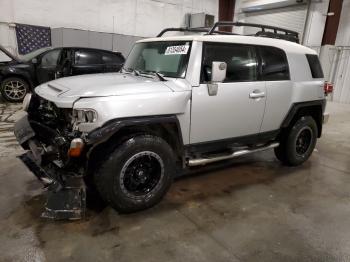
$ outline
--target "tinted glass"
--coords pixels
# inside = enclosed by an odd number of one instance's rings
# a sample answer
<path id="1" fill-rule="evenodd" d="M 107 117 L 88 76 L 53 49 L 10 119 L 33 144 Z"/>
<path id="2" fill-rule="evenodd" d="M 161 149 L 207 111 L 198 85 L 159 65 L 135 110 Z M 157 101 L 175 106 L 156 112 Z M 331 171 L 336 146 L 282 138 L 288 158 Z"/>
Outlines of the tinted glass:
<path id="1" fill-rule="evenodd" d="M 159 41 L 155 42 L 144 42 L 135 44 L 128 57 L 126 61 L 124 66 L 125 70 L 134 69 L 144 73 L 151 72 L 157 72 L 163 74 L 164 76 L 178 78 L 184 78 L 186 73 L 189 56 L 190 55 L 191 43 L 190 41 Z"/>
<path id="2" fill-rule="evenodd" d="M 123 63 L 124 59 L 119 55 L 117 54 L 105 53 L 106 52 L 102 53 L 102 60 L 104 64 L 119 64 Z"/>
<path id="3" fill-rule="evenodd" d="M 61 49 L 57 49 L 53 50 L 48 52 L 49 53 L 44 54 L 42 58 L 41 59 L 41 64 L 43 67 L 50 66 L 56 66 L 61 52 Z"/>
<path id="4" fill-rule="evenodd" d="M 285 54 L 283 50 L 277 48 L 271 47 L 260 47 L 260 51 L 262 58 L 262 74 L 263 80 L 269 81 L 288 80 L 290 79 L 289 73 L 289 69 L 287 59 Z"/>
<path id="5" fill-rule="evenodd" d="M 323 72 L 319 59 L 317 55 L 306 54 L 307 59 L 309 64 L 313 79 L 314 78 L 323 78 L 324 76 Z"/>
<path id="6" fill-rule="evenodd" d="M 88 50 L 80 50 L 75 53 L 75 64 L 80 65 L 103 64 L 102 63 L 102 61 L 100 52 L 96 51 Z"/>
<path id="7" fill-rule="evenodd" d="M 212 62 L 215 61 L 226 62 L 227 66 L 227 72 L 225 82 L 249 81 L 253 81 L 257 80 L 257 61 L 254 47 L 243 45 L 230 44 L 214 43 L 205 43 L 203 52 L 202 75 L 202 81 L 210 81 L 211 69 Z"/>

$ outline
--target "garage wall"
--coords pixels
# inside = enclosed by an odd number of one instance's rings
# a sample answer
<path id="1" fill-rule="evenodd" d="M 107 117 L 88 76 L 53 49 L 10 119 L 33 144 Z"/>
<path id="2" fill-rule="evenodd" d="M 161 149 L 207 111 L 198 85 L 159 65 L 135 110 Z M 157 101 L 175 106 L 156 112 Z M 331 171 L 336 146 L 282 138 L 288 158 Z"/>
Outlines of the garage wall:
<path id="1" fill-rule="evenodd" d="M 274 4 L 277 6 L 278 3 L 284 4 L 287 0 L 236 0 L 236 5 L 234 19 L 236 21 L 248 22 L 248 20 L 252 22 L 258 22 L 264 24 L 269 24 L 277 26 L 286 27 L 299 31 L 302 35 L 302 44 L 313 48 L 318 51 L 320 49 L 326 18 L 325 14 L 327 13 L 329 2 L 329 0 L 314 0 L 308 1 L 306 5 L 284 7 L 277 7 L 269 10 L 246 13 L 241 10 L 247 3 L 264 4 Z M 238 28 L 234 31 L 238 33 L 243 33 L 243 30 Z"/>
<path id="2" fill-rule="evenodd" d="M 164 27 L 172 27 L 184 25 L 185 21 L 185 14 L 204 12 L 217 16 L 218 14 L 218 0 L 73 0 L 0 0 L 0 22 L 11 23 L 20 23 L 45 26 L 53 28 L 70 28 L 89 31 L 109 33 L 128 36 L 147 37 L 154 36 L 160 32 Z M 13 34 L 11 27 L 7 26 L 3 23 L 3 29 L 0 28 L 0 44 L 5 43 L 8 36 L 9 33 Z M 14 43 L 6 43 L 10 45 L 14 49 Z"/>
<path id="3" fill-rule="evenodd" d="M 350 103 L 350 25 L 350 0 L 344 0 L 341 13 L 338 30 L 337 36 L 334 49 L 336 50 L 334 58 L 334 63 L 332 64 L 334 73 L 334 81 L 335 87 L 333 96 L 333 100 L 338 102 L 345 103 Z"/>
<path id="4" fill-rule="evenodd" d="M 77 29 L 63 28 L 55 28 L 51 30 L 52 47 L 61 47 L 59 46 L 69 47 L 74 46 L 89 47 L 121 52 L 125 56 L 127 56 L 134 42 L 143 38 L 143 37 L 134 36 L 117 34 L 101 32 L 97 32 Z"/>
<path id="5" fill-rule="evenodd" d="M 284 28 L 298 32 L 301 40 L 303 35 L 307 14 L 307 10 L 308 6 L 305 4 L 301 4 L 299 5 L 295 5 L 287 7 L 277 8 L 272 9 L 268 10 L 260 11 L 246 13 L 244 18 L 245 22 L 250 23 L 255 23 L 262 24 L 271 25 L 279 27 Z M 252 34 L 256 33 L 260 29 L 246 28 L 244 32 L 246 34 Z"/>

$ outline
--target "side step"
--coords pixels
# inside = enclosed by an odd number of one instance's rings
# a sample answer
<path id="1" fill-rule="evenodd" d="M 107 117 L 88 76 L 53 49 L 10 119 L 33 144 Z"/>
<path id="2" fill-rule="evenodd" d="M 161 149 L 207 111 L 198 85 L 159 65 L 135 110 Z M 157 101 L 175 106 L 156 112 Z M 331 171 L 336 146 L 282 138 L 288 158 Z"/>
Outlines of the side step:
<path id="1" fill-rule="evenodd" d="M 188 160 L 188 166 L 199 166 L 204 165 L 215 162 L 225 160 L 231 159 L 237 157 L 248 154 L 266 150 L 269 149 L 274 148 L 279 146 L 279 143 L 273 143 L 266 146 L 261 147 L 253 149 L 247 149 L 236 151 L 229 155 L 219 156 L 220 157 L 206 158 L 200 158 L 192 159 Z"/>

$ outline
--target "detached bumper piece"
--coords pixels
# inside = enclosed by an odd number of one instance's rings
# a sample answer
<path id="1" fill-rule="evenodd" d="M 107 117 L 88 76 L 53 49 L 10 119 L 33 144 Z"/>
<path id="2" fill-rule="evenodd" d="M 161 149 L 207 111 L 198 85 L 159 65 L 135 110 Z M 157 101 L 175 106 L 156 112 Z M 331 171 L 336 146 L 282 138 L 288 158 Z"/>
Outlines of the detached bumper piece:
<path id="1" fill-rule="evenodd" d="M 86 210 L 86 190 L 84 181 L 82 176 L 78 176 L 73 173 L 65 172 L 63 175 L 59 169 L 51 168 L 49 172 L 40 167 L 36 162 L 33 155 L 30 151 L 18 157 L 28 168 L 45 186 L 48 190 L 47 200 L 45 210 L 42 214 L 42 217 L 58 220 L 75 220 L 84 218 Z"/>

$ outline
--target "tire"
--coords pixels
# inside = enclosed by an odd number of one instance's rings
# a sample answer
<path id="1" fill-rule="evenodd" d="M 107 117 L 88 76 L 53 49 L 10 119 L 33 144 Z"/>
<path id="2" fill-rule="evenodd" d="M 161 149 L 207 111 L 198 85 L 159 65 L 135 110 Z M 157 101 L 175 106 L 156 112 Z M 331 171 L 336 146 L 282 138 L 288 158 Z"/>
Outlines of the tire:
<path id="1" fill-rule="evenodd" d="M 29 87 L 28 83 L 24 80 L 20 78 L 16 77 L 10 77 L 5 79 L 4 79 L 1 84 L 1 93 L 4 99 L 10 102 L 21 102 L 29 91 Z"/>
<path id="2" fill-rule="evenodd" d="M 311 155 L 316 145 L 318 129 L 315 120 L 310 116 L 304 116 L 297 120 L 293 127 L 289 129 L 288 133 L 284 137 L 280 143 L 280 146 L 274 149 L 276 157 L 280 160 L 283 164 L 291 166 L 296 166 L 300 165 L 306 161 Z"/>
<path id="3" fill-rule="evenodd" d="M 175 160 L 173 152 L 170 146 L 161 138 L 149 135 L 140 135 L 129 139 L 114 150 L 101 165 L 94 174 L 94 182 L 98 191 L 104 200 L 120 213 L 129 213 L 139 211 L 153 206 L 161 200 L 168 190 L 173 180 L 175 169 Z"/>

